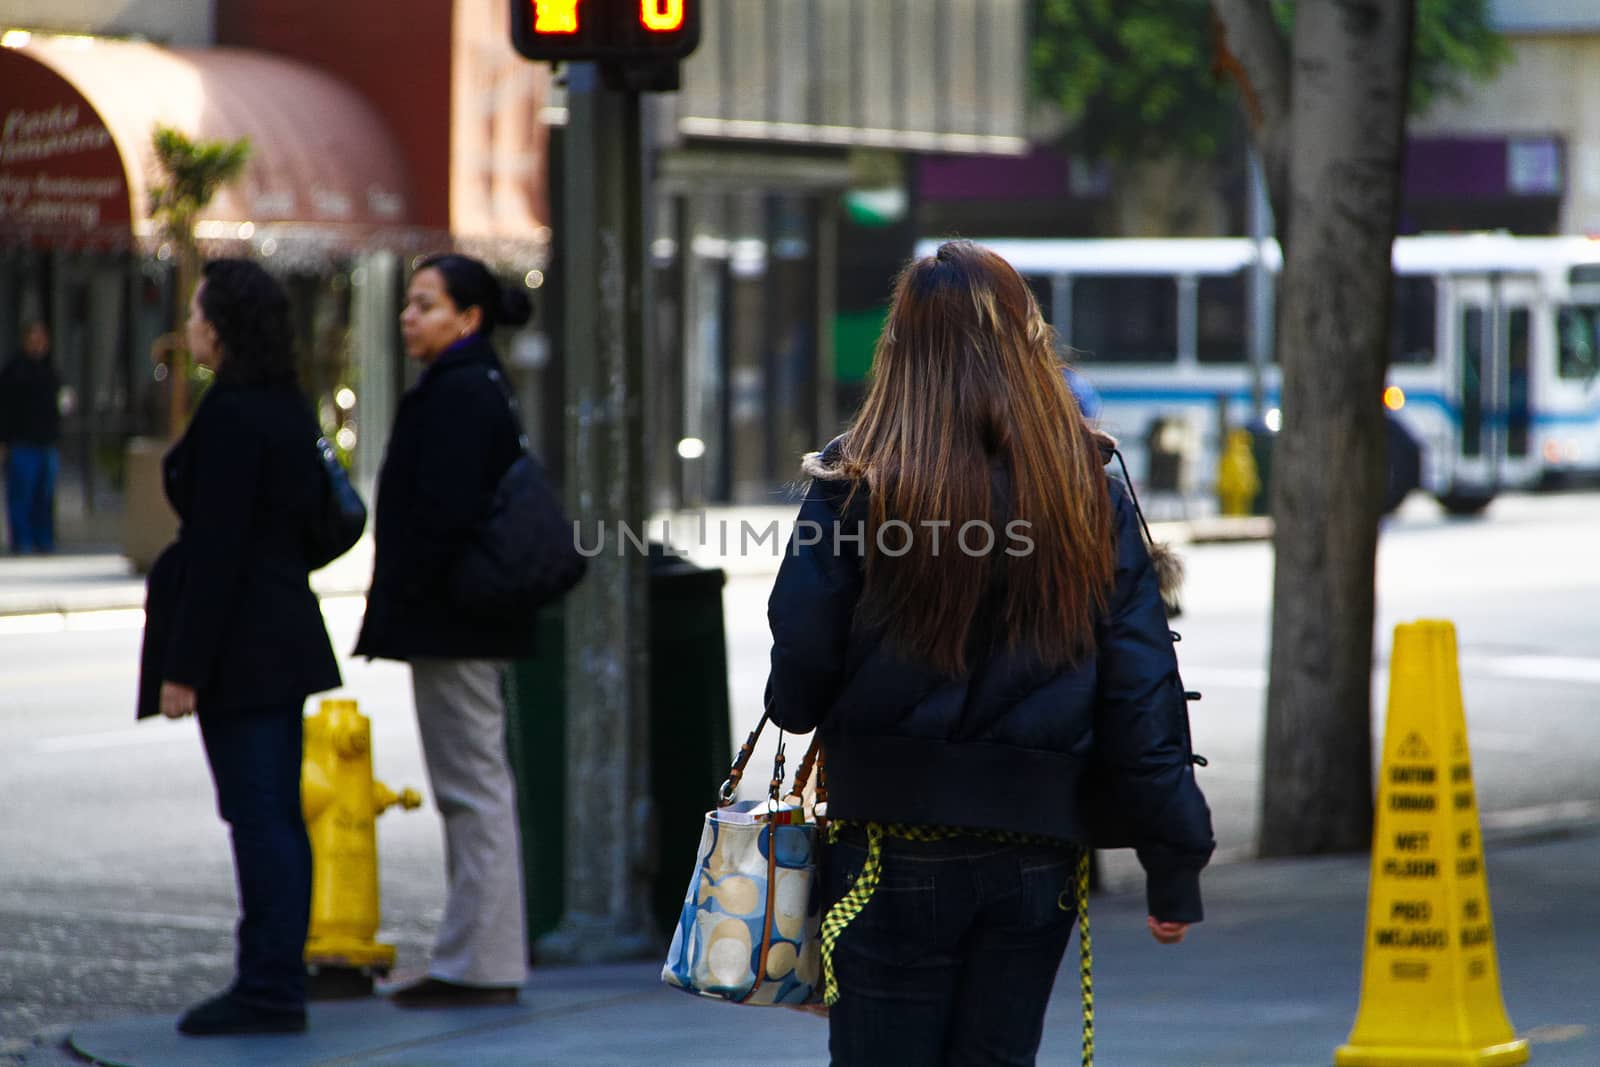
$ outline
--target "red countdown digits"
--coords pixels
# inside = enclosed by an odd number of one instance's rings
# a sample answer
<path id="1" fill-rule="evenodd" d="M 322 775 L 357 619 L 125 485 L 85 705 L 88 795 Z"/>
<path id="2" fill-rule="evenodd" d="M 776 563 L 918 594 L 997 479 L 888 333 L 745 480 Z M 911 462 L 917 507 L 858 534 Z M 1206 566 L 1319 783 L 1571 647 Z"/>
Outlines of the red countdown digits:
<path id="1" fill-rule="evenodd" d="M 700 40 L 701 0 L 509 0 L 511 41 L 519 55 L 532 60 L 560 62 L 597 61 L 614 65 L 644 65 L 660 71 L 693 52 Z"/>
<path id="2" fill-rule="evenodd" d="M 684 21 L 684 0 L 639 0 L 640 10 L 639 15 L 641 24 L 647 29 L 654 32 L 672 32 L 680 29 Z"/>
<path id="3" fill-rule="evenodd" d="M 579 28 L 578 9 L 579 0 L 533 0 L 535 14 L 534 33 L 573 34 L 577 33 Z"/>

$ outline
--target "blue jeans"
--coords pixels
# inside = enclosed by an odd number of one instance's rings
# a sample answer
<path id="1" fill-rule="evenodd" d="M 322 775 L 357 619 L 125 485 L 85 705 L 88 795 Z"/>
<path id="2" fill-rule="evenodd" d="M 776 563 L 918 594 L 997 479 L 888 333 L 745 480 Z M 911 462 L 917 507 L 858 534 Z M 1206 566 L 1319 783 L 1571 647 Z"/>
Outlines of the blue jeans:
<path id="1" fill-rule="evenodd" d="M 53 551 L 55 542 L 54 519 L 54 502 L 59 466 L 59 455 L 56 447 L 45 445 L 11 444 L 7 449 L 5 465 L 6 501 L 12 551 L 19 553 Z"/>
<path id="2" fill-rule="evenodd" d="M 200 726 L 217 793 L 219 814 L 230 825 L 241 915 L 237 928 L 237 972 L 232 992 L 243 1001 L 270 1008 L 304 1008 L 306 996 L 304 949 L 309 923 L 311 888 L 311 851 L 302 813 L 300 788 L 303 732 L 300 706 L 247 711 L 225 710 L 209 715 L 201 711 Z"/>
<path id="3" fill-rule="evenodd" d="M 830 1054 L 835 1067 L 861 1065 L 1034 1064 L 1048 1001 L 1076 917 L 1074 889 L 1077 850 L 1067 846 L 1013 845 L 964 835 L 930 843 L 884 838 L 881 880 L 867 906 L 844 931 L 833 954 L 840 995 L 830 1014 Z M 861 871 L 867 855 L 863 833 L 848 829 L 828 852 L 825 882 L 829 904 L 840 898 Z"/>

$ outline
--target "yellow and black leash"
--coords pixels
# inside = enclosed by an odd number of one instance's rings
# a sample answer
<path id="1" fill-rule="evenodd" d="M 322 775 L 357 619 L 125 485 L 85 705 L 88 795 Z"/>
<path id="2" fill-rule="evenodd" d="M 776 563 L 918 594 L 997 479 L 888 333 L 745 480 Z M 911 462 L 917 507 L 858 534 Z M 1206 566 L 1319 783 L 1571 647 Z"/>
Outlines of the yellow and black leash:
<path id="1" fill-rule="evenodd" d="M 1092 1067 L 1094 1054 L 1094 1006 L 1092 972 L 1092 950 L 1089 913 L 1090 851 L 1084 847 L 1079 853 L 1075 883 L 1080 950 L 1080 979 L 1082 1006 L 1082 1067 Z"/>
<path id="2" fill-rule="evenodd" d="M 936 841 L 959 835 L 976 836 L 1008 843 L 1060 843 L 1040 836 L 1004 831 L 987 831 L 868 822 L 862 825 L 867 837 L 867 858 L 860 873 L 847 893 L 827 911 L 821 925 L 821 951 L 824 980 L 824 1003 L 831 1006 L 838 1002 L 839 990 L 833 966 L 833 951 L 841 934 L 870 902 L 881 879 L 883 839 L 885 835 L 911 841 Z M 1077 913 L 1080 945 L 1080 978 L 1083 1014 L 1082 1039 L 1082 1066 L 1092 1067 L 1094 1047 L 1092 951 L 1088 910 L 1090 859 L 1088 849 L 1080 849 L 1073 888 L 1063 890 L 1058 898 L 1058 906 L 1063 912 L 1074 905 Z M 837 843 L 839 831 L 847 824 L 834 819 L 828 826 L 829 844 Z M 1074 898 L 1069 905 L 1069 891 Z"/>

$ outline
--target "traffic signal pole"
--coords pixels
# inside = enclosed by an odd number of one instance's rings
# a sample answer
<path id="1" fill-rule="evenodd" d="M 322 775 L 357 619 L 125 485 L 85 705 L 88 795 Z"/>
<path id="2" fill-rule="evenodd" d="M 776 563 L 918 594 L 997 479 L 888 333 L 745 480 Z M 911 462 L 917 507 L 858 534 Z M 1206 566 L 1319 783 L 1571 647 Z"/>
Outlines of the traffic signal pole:
<path id="1" fill-rule="evenodd" d="M 589 560 L 588 576 L 566 599 L 566 828 L 564 912 L 556 928 L 536 942 L 536 955 L 543 962 L 601 962 L 635 958 L 660 949 L 649 916 L 653 822 L 649 784 L 649 618 L 647 558 L 621 528 L 644 535 L 647 495 L 644 439 L 643 188 L 640 91 L 606 86 L 597 62 L 579 62 L 567 67 L 568 116 L 561 178 L 567 211 L 556 232 L 564 252 L 563 289 L 565 332 L 559 352 L 565 364 L 566 483 L 586 549 L 602 534 L 603 551 Z"/>

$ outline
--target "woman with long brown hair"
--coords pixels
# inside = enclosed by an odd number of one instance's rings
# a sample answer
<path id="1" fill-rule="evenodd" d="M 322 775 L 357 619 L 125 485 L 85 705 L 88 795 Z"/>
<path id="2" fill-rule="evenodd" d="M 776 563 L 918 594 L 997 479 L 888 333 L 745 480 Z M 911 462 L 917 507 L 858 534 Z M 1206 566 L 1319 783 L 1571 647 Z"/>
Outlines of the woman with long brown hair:
<path id="1" fill-rule="evenodd" d="M 1024 281 L 1002 258 L 968 242 L 950 242 L 902 272 L 875 356 L 869 393 L 849 430 L 804 464 L 812 480 L 768 607 L 774 643 L 767 697 L 773 720 L 789 732 L 821 731 L 834 833 L 827 860 L 824 936 L 833 1063 L 1034 1062 L 1049 996 L 1076 914 L 1073 886 L 1082 850 L 1112 834 L 1136 848 L 1146 870 L 1151 933 L 1162 943 L 1176 943 L 1201 915 L 1198 875 L 1213 849 L 1209 812 L 1193 776 L 1186 706 L 1161 596 L 1161 582 L 1128 489 L 1105 473 L 1104 440 L 1086 424 L 1062 374 L 1051 333 Z"/>

